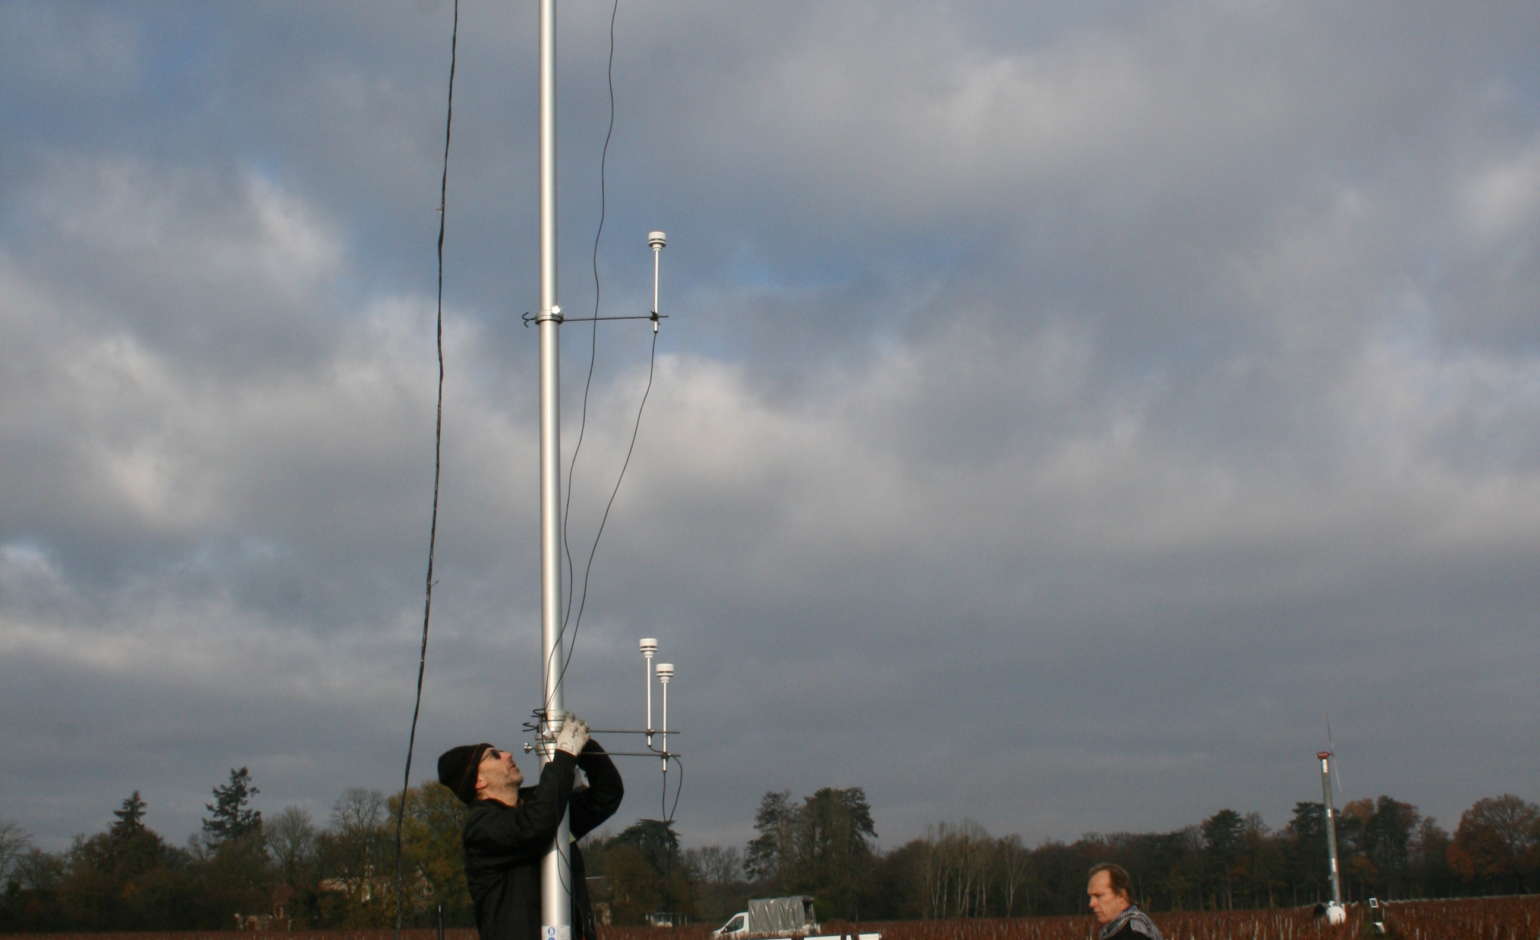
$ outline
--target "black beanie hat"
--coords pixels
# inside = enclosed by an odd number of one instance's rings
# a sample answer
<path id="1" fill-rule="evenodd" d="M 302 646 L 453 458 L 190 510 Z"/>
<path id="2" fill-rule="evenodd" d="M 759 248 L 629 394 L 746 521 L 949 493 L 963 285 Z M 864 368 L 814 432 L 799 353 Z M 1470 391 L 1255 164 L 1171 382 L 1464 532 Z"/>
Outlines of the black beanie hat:
<path id="1" fill-rule="evenodd" d="M 486 750 L 493 746 L 484 742 L 476 745 L 463 745 L 452 748 L 441 755 L 438 760 L 438 770 L 439 782 L 451 790 L 464 803 L 468 805 L 475 800 L 475 786 L 479 764 Z"/>

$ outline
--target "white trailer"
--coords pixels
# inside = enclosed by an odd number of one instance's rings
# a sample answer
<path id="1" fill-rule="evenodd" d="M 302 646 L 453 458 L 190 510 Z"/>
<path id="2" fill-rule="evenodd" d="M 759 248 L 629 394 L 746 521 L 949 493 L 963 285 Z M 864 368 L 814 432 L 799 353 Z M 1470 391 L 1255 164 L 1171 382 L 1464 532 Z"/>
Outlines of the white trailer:
<path id="1" fill-rule="evenodd" d="M 711 934 L 713 940 L 845 940 L 852 937 L 856 940 L 880 940 L 880 933 L 819 935 L 820 927 L 817 921 L 811 896 L 798 895 L 785 897 L 749 899 L 748 910 L 736 913 Z"/>

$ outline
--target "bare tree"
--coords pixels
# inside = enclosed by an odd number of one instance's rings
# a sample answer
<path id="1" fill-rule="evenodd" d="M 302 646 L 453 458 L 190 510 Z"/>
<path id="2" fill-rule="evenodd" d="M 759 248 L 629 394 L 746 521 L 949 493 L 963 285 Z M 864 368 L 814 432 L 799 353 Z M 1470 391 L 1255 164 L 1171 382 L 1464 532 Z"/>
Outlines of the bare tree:
<path id="1" fill-rule="evenodd" d="M 305 874 L 312 869 L 316 858 L 318 832 L 308 812 L 300 808 L 290 806 L 267 821 L 263 828 L 264 843 L 285 884 L 298 888 L 305 880 Z"/>
<path id="2" fill-rule="evenodd" d="M 351 905 L 367 905 L 374 901 L 383 885 L 388 871 L 392 840 L 385 824 L 387 819 L 387 801 L 381 792 L 360 787 L 348 788 L 333 806 L 332 827 L 320 840 L 322 861 L 327 874 L 341 883 Z"/>
<path id="3" fill-rule="evenodd" d="M 726 847 L 711 845 L 685 850 L 685 862 L 697 877 L 709 883 L 733 883 L 742 881 L 745 875 L 742 852 L 736 847 Z"/>
<path id="4" fill-rule="evenodd" d="M 995 859 L 993 867 L 999 878 L 1001 891 L 1001 913 L 1007 917 L 1016 916 L 1018 909 L 1024 907 L 1026 889 L 1031 880 L 1032 860 L 1031 851 L 1025 847 L 1019 835 L 1012 834 L 996 840 L 994 853 Z"/>
<path id="5" fill-rule="evenodd" d="M 14 866 L 32 847 L 31 836 L 16 823 L 9 821 L 0 821 L 0 885 L 9 880 Z"/>
<path id="6" fill-rule="evenodd" d="M 957 824 L 944 823 L 927 829 L 929 851 L 923 867 L 927 917 L 951 918 L 977 916 L 987 910 L 989 874 L 994 853 L 994 843 L 982 826 L 971 819 Z"/>

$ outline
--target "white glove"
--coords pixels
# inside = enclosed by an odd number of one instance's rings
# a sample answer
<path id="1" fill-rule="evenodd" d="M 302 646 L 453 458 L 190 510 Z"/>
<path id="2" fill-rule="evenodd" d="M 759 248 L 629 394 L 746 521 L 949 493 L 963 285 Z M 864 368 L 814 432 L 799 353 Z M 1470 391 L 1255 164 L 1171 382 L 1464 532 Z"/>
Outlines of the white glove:
<path id="1" fill-rule="evenodd" d="M 556 736 L 555 745 L 557 750 L 566 752 L 574 756 L 580 754 L 590 737 L 589 727 L 586 722 L 569 712 Z"/>

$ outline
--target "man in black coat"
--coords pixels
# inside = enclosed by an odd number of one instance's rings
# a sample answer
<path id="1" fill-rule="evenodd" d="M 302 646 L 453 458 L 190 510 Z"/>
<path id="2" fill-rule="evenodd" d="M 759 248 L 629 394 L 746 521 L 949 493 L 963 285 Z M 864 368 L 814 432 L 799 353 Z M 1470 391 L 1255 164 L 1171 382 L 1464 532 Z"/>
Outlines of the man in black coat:
<path id="1" fill-rule="evenodd" d="M 483 940 L 535 940 L 542 935 L 541 868 L 564 813 L 570 808 L 572 940 L 597 940 L 585 883 L 582 859 L 575 842 L 611 816 L 619 807 L 624 790 L 618 770 L 599 744 L 589 739 L 587 724 L 569 714 L 556 738 L 553 759 L 542 767 L 538 784 L 522 788 L 523 776 L 511 753 L 484 743 L 451 748 L 438 759 L 439 780 L 471 808 L 463 833 L 467 882 L 474 903 L 478 929 Z M 575 770 L 582 768 L 589 785 L 574 789 Z"/>
<path id="2" fill-rule="evenodd" d="M 1089 907 L 1099 926 L 1098 940 L 1163 940 L 1161 933 L 1147 915 L 1133 904 L 1131 896 L 1131 878 L 1127 870 L 1118 865 L 1104 862 L 1090 868 L 1087 891 Z"/>

